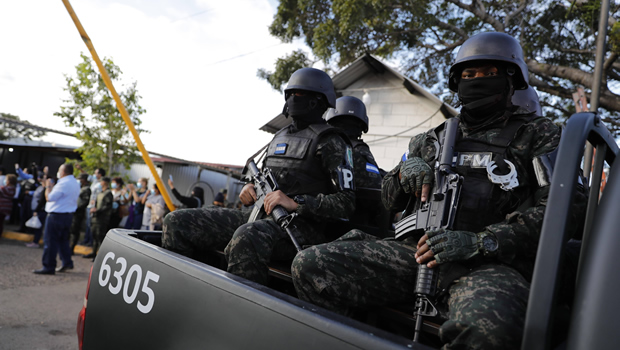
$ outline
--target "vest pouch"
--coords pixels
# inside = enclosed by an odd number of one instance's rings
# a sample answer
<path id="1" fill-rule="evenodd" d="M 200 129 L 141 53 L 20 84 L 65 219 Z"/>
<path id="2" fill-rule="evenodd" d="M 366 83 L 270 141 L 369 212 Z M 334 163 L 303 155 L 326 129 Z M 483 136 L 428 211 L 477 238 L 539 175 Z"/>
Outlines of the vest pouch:
<path id="1" fill-rule="evenodd" d="M 273 158 L 278 159 L 282 158 L 297 159 L 299 160 L 304 159 L 309 149 L 312 139 L 298 137 L 298 138 L 276 139 L 269 145 L 267 155 L 268 158 Z M 284 142 L 277 142 L 279 141 L 286 141 Z"/>
<path id="2" fill-rule="evenodd" d="M 494 201 L 493 195 L 496 185 L 488 181 L 486 174 L 474 173 L 470 172 L 464 179 L 459 201 L 459 206 L 455 220 L 455 229 L 476 232 L 482 231 L 485 226 L 504 220 L 498 211 L 502 206 Z"/>

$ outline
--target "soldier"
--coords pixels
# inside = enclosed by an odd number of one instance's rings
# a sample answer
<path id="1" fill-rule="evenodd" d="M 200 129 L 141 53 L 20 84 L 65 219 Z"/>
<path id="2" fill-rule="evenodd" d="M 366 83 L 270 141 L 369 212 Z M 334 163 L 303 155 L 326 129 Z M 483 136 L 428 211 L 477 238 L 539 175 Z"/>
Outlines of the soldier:
<path id="1" fill-rule="evenodd" d="M 229 272 L 263 284 L 268 281 L 268 263 L 271 259 L 290 259 L 297 253 L 285 232 L 268 216 L 278 204 L 290 212 L 297 212 L 295 223 L 301 234 L 302 244 L 318 244 L 326 241 L 323 232 L 328 220 L 348 218 L 355 208 L 355 202 L 352 151 L 341 131 L 328 125 L 322 117 L 328 107 L 334 107 L 336 98 L 331 78 L 324 72 L 313 68 L 304 68 L 293 73 L 285 90 L 285 113 L 293 119 L 292 124 L 278 131 L 268 147 L 263 167 L 271 169 L 281 190 L 270 193 L 265 198 L 262 216 L 254 222 L 248 222 L 249 212 L 214 206 L 202 209 L 191 209 L 174 211 L 165 217 L 163 226 L 162 247 L 200 260 L 208 250 L 225 248 Z M 253 204 L 257 198 L 253 183 L 244 185 L 239 197 L 245 206 Z"/>
<path id="2" fill-rule="evenodd" d="M 381 220 L 382 208 L 376 208 L 381 205 L 374 200 L 372 190 L 381 190 L 381 185 L 382 177 L 385 173 L 377 164 L 369 147 L 361 137 L 363 133 L 368 133 L 368 121 L 369 121 L 364 103 L 356 97 L 350 96 L 344 96 L 336 99 L 336 107 L 328 110 L 325 119 L 329 125 L 340 128 L 347 136 L 353 147 L 353 157 L 356 193 L 356 209 L 355 214 L 351 221 L 357 224 L 370 224 L 374 226 L 381 225 L 380 220 Z M 347 231 L 340 231 L 341 234 Z"/>
<path id="3" fill-rule="evenodd" d="M 112 214 L 113 204 L 113 195 L 109 187 L 110 187 L 111 178 L 105 176 L 100 179 L 101 191 L 97 194 L 95 203 L 89 212 L 92 217 L 91 222 L 91 228 L 93 235 L 93 249 L 92 253 L 82 256 L 85 258 L 90 258 L 94 259 L 109 228 L 110 218 Z"/>
<path id="4" fill-rule="evenodd" d="M 530 86 L 525 90 L 516 90 L 513 96 L 512 100 L 512 104 L 518 106 L 522 107 L 530 112 L 536 112 L 536 115 L 542 116 L 542 110 L 536 90 Z"/>
<path id="5" fill-rule="evenodd" d="M 70 243 L 71 251 L 73 252 L 77 243 L 79 239 L 81 228 L 86 215 L 86 208 L 89 204 L 91 193 L 90 187 L 90 183 L 88 180 L 89 175 L 85 173 L 81 173 L 79 177 L 79 181 L 81 186 L 78 199 L 77 205 L 77 209 L 73 217 L 70 230 Z"/>
<path id="6" fill-rule="evenodd" d="M 306 249 L 297 255 L 292 266 L 294 284 L 300 298 L 344 314 L 348 313 L 352 307 L 383 305 L 414 301 L 414 286 L 418 264 L 426 264 L 430 268 L 439 268 L 439 290 L 445 289 L 443 296 L 448 308 L 448 320 L 440 327 L 440 337 L 445 349 L 461 348 L 476 349 L 516 349 L 520 347 L 529 288 L 549 187 L 552 168 L 538 167 L 539 172 L 533 171 L 536 165 L 552 158 L 560 140 L 560 129 L 551 121 L 512 104 L 511 100 L 514 90 L 528 88 L 528 72 L 519 43 L 509 35 L 502 33 L 482 33 L 468 39 L 461 47 L 450 70 L 449 88 L 457 94 L 463 105 L 460 116 L 460 139 L 455 146 L 458 155 L 456 171 L 464 177 L 460 201 L 453 230 L 429 231 L 417 242 L 410 238 L 404 241 L 380 240 L 355 229 L 335 241 Z M 413 194 L 424 202 L 428 197 L 439 145 L 437 134 L 443 125 L 412 138 L 406 158 L 383 178 L 382 201 L 388 209 L 402 210 Z M 515 172 L 506 186 L 490 181 L 485 165 L 493 159 L 505 169 L 495 173 L 506 174 Z"/>

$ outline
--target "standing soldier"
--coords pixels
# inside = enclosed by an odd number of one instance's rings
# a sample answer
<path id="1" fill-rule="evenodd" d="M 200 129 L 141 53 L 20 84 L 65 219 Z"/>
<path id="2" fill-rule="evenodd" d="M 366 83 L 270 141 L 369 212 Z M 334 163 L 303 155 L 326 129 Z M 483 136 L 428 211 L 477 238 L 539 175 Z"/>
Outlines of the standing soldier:
<path id="1" fill-rule="evenodd" d="M 552 168 L 539 165 L 550 164 L 560 139 L 560 129 L 550 120 L 513 105 L 511 100 L 514 90 L 528 88 L 528 72 L 519 43 L 509 35 L 502 33 L 482 33 L 470 38 L 462 45 L 450 70 L 449 88 L 457 93 L 463 105 L 460 116 L 460 138 L 456 144 L 457 155 L 456 171 L 464 177 L 454 230 L 429 231 L 417 242 L 410 238 L 403 241 L 379 240 L 358 230 L 353 230 L 334 242 L 309 248 L 299 253 L 293 263 L 292 270 L 295 287 L 300 298 L 342 313 L 347 313 L 351 307 L 385 305 L 389 303 L 412 302 L 418 263 L 439 270 L 439 290 L 445 289 L 449 320 L 440 327 L 440 338 L 446 349 L 460 348 L 475 349 L 516 349 L 520 347 L 529 289 L 549 188 Z M 443 125 L 416 136 L 410 141 L 407 159 L 402 161 L 384 177 L 382 191 L 383 202 L 388 209 L 402 210 L 413 195 L 423 202 L 428 198 L 440 140 L 437 136 Z M 499 183 L 488 173 L 487 166 L 492 160 L 502 169 L 494 171 L 509 181 Z"/>
<path id="2" fill-rule="evenodd" d="M 89 204 L 91 193 L 90 182 L 88 181 L 89 175 L 85 173 L 81 173 L 79 177 L 79 181 L 81 186 L 77 205 L 77 209 L 74 214 L 73 219 L 71 224 L 70 235 L 71 233 L 70 242 L 71 251 L 73 252 L 77 243 L 79 239 L 81 228 L 86 215 L 86 208 Z"/>
<path id="3" fill-rule="evenodd" d="M 304 68 L 293 73 L 285 91 L 285 113 L 293 119 L 292 124 L 278 131 L 268 146 L 264 166 L 272 171 L 280 188 L 265 197 L 261 214 L 256 221 L 248 222 L 249 213 L 215 206 L 201 209 L 176 210 L 165 217 L 163 231 L 163 247 L 198 259 L 208 250 L 225 248 L 229 272 L 263 284 L 268 281 L 268 263 L 271 259 L 290 259 L 296 254 L 295 248 L 282 228 L 268 216 L 277 205 L 281 206 L 289 212 L 298 213 L 294 222 L 299 229 L 302 244 L 318 244 L 326 241 L 323 233 L 328 220 L 347 218 L 354 212 L 355 202 L 352 150 L 341 131 L 328 125 L 322 117 L 328 107 L 334 107 L 336 98 L 331 78 L 324 72 L 313 68 Z M 239 197 L 243 205 L 252 205 L 257 199 L 254 184 L 250 183 L 244 186 Z"/>
<path id="4" fill-rule="evenodd" d="M 113 195 L 109 187 L 111 180 L 109 177 L 102 177 L 100 181 L 102 191 L 97 194 L 95 204 L 90 210 L 91 220 L 91 229 L 93 236 L 93 252 L 82 257 L 95 259 L 97 253 L 108 230 L 113 207 Z"/>

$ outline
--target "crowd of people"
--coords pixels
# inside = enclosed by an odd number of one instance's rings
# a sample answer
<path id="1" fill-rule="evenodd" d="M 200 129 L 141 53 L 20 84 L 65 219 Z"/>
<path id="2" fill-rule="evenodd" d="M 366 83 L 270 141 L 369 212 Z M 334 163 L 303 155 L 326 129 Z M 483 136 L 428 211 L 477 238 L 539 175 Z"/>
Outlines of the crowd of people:
<path id="1" fill-rule="evenodd" d="M 65 271 L 74 267 L 71 258 L 77 245 L 91 246 L 94 250 L 83 258 L 94 259 L 108 230 L 115 228 L 146 230 L 160 230 L 167 208 L 164 199 L 155 183 L 149 188 L 148 178 L 141 178 L 135 183 L 125 183 L 122 177 L 107 177 L 105 169 L 97 168 L 92 175 L 83 170 L 79 164 L 62 164 L 55 177 L 48 174 L 48 167 L 39 167 L 33 163 L 29 168 L 22 168 L 15 163 L 15 173 L 6 174 L 5 168 L 0 168 L 0 231 L 4 230 L 5 221 L 17 226 L 17 231 L 33 235 L 32 241 L 25 245 L 30 248 L 39 248 L 42 238 L 44 242 L 44 268 L 34 272 L 50 274 L 59 271 Z M 190 197 L 181 196 L 170 181 L 173 194 L 183 203 L 189 207 L 196 208 L 204 204 L 204 193 L 201 187 L 194 188 Z M 68 222 L 68 226 L 61 229 L 63 237 L 62 250 L 58 240 L 55 245 L 48 241 L 46 230 L 50 229 L 49 239 L 53 239 L 56 228 L 50 226 L 50 213 L 57 215 L 51 219 L 55 224 Z M 72 177 L 72 184 L 77 184 L 67 196 L 63 193 L 62 199 L 51 202 L 48 189 L 56 188 L 52 198 L 66 191 L 66 185 L 58 186 L 61 182 L 66 184 L 68 175 Z M 63 265 L 57 269 L 53 269 L 50 250 L 60 252 Z M 70 214 L 71 220 L 64 218 L 59 220 L 59 214 Z M 57 202 L 64 203 L 58 212 Z M 64 246 L 64 238 L 67 238 L 67 250 Z"/>

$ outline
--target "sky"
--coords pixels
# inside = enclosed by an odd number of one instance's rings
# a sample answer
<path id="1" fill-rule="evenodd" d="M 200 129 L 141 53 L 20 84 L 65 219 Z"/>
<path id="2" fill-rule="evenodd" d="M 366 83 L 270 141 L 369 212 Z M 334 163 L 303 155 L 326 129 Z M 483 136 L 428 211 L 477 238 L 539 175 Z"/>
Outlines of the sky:
<path id="1" fill-rule="evenodd" d="M 140 135 L 147 150 L 193 161 L 239 165 L 271 139 L 272 135 L 257 129 L 281 112 L 284 101 L 283 95 L 255 75 L 259 68 L 273 70 L 275 59 L 304 46 L 302 42 L 284 43 L 269 35 L 268 28 L 277 9 L 277 0 L 239 0 L 229 1 L 193 0 L 72 0 L 71 4 L 101 58 L 109 57 L 122 69 L 125 81 L 136 81 L 142 105 L 147 112 L 141 116 L 142 127 L 151 133 Z M 54 116 L 67 97 L 65 75 L 74 75 L 76 65 L 80 63 L 80 52 L 90 55 L 62 2 L 58 0 L 1 1 L 0 4 L 0 90 L 0 112 L 13 114 L 34 124 L 57 130 L 72 132 L 77 130 L 66 127 L 60 117 Z M 43 140 L 78 146 L 78 140 L 49 133 Z M 122 90 L 122 86 L 115 85 L 116 90 Z"/>

